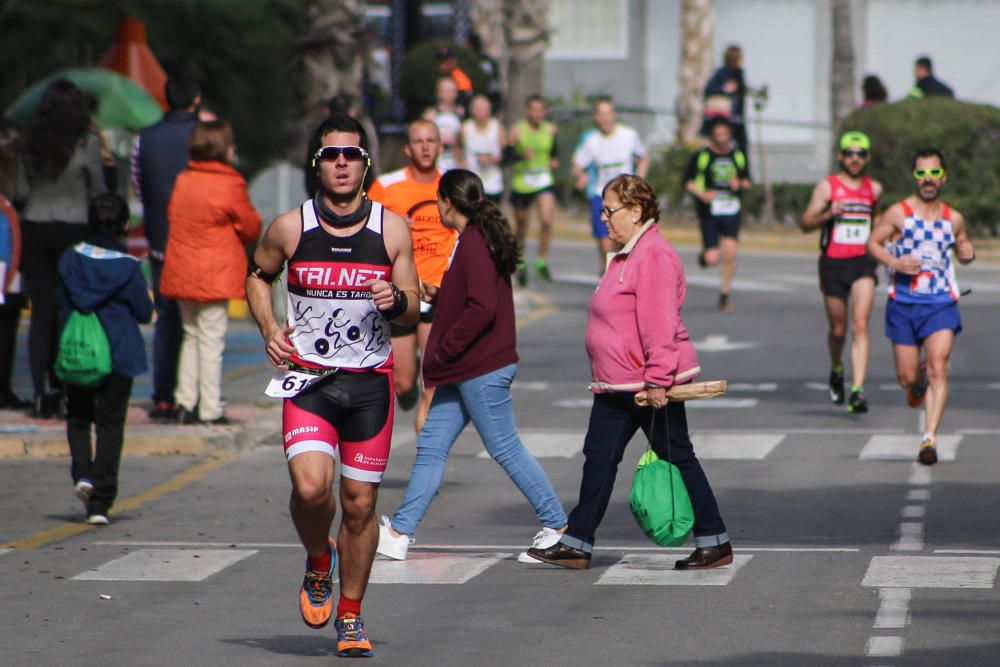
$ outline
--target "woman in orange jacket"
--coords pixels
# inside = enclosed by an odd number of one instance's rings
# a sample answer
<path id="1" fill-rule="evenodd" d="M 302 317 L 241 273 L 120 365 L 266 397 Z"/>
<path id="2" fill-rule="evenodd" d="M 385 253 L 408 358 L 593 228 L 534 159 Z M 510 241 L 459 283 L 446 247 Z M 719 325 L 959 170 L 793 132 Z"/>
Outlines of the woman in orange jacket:
<path id="1" fill-rule="evenodd" d="M 256 241 L 261 229 L 261 218 L 249 199 L 245 179 L 231 166 L 235 155 L 234 136 L 231 126 L 226 121 L 214 120 L 200 123 L 191 134 L 189 167 L 177 177 L 167 213 L 169 228 L 161 286 L 163 295 L 179 301 L 184 335 L 181 350 L 175 399 L 179 407 L 178 421 L 185 422 L 229 423 L 222 411 L 220 390 L 222 362 L 228 317 L 228 300 L 245 298 L 244 284 L 247 268 L 245 245 Z"/>

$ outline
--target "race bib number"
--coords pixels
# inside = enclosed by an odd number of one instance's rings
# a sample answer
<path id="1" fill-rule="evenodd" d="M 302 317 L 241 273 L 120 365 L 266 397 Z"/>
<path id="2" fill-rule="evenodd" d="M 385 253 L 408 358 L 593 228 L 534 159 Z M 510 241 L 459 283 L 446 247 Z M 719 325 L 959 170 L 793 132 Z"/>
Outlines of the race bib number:
<path id="1" fill-rule="evenodd" d="M 275 398 L 290 398 L 297 395 L 320 380 L 324 379 L 327 375 L 319 375 L 286 369 L 281 369 L 276 372 L 269 383 L 265 391 L 265 395 Z"/>
<path id="2" fill-rule="evenodd" d="M 537 171 L 529 170 L 524 172 L 523 177 L 525 185 L 533 190 L 539 190 L 551 186 L 553 182 L 552 172 L 546 169 Z"/>
<path id="3" fill-rule="evenodd" d="M 868 240 L 870 232 L 870 226 L 866 223 L 853 223 L 839 222 L 835 224 L 833 234 L 833 241 L 838 244 L 847 245 L 865 245 Z"/>
<path id="4" fill-rule="evenodd" d="M 740 201 L 738 197 L 730 194 L 717 193 L 711 202 L 710 209 L 712 215 L 717 216 L 734 215 L 739 213 L 740 209 Z"/>

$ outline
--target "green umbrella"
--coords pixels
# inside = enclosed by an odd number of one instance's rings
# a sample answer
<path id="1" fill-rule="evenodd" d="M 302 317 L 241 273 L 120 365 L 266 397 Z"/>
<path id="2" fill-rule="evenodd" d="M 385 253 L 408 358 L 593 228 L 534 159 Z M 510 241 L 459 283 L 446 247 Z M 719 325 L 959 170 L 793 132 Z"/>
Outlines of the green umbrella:
<path id="1" fill-rule="evenodd" d="M 23 128 L 30 123 L 46 89 L 51 82 L 61 78 L 68 79 L 84 91 L 94 96 L 98 102 L 96 119 L 100 125 L 107 128 L 118 127 L 136 131 L 157 122 L 162 116 L 162 109 L 152 96 L 137 84 L 114 70 L 96 68 L 72 68 L 58 71 L 30 86 L 5 112 L 6 119 Z"/>

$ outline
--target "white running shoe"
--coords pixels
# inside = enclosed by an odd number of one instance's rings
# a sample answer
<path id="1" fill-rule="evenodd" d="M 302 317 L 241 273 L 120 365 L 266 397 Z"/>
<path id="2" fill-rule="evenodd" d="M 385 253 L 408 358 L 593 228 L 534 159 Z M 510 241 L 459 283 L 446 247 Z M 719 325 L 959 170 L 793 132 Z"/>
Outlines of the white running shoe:
<path id="1" fill-rule="evenodd" d="M 552 528 L 544 527 L 534 536 L 532 543 L 531 548 L 542 549 L 546 549 L 556 544 L 560 540 L 562 533 Z M 541 562 L 527 554 L 527 552 L 523 552 L 517 557 L 517 562 L 524 563 L 532 563 L 536 564 Z"/>
<path id="2" fill-rule="evenodd" d="M 396 536 L 392 535 L 390 518 L 386 515 L 381 515 L 379 522 L 379 540 L 376 552 L 385 557 L 395 560 L 405 560 L 407 555 L 408 547 L 414 540 L 404 535 Z"/>
<path id="3" fill-rule="evenodd" d="M 91 481 L 86 479 L 80 479 L 76 484 L 74 490 L 76 497 L 86 506 L 88 503 L 94 489 L 94 487 Z"/>
<path id="4" fill-rule="evenodd" d="M 109 524 L 109 519 L 106 515 L 100 514 L 92 514 L 87 517 L 87 523 L 90 525 L 101 526 Z"/>

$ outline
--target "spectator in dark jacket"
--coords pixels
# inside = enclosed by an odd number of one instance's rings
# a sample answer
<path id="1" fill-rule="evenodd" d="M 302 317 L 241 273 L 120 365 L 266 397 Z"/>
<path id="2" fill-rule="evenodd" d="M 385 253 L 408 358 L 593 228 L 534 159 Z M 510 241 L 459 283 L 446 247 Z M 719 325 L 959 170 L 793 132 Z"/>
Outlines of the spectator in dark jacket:
<path id="1" fill-rule="evenodd" d="M 393 559 L 404 560 L 410 540 L 442 483 L 448 452 L 468 422 L 474 423 L 488 453 L 501 466 L 532 505 L 541 526 L 531 546 L 544 549 L 556 544 L 567 523 L 567 516 L 545 472 L 521 442 L 515 425 L 510 390 L 517 369 L 516 334 L 511 278 L 520 258 L 517 240 L 498 207 L 486 198 L 480 178 L 465 169 L 454 169 L 442 175 L 437 196 L 442 223 L 460 233 L 453 259 L 436 296 L 436 312 L 423 363 L 424 387 L 437 387 L 425 424 L 418 435 L 417 452 L 405 498 L 392 519 L 381 516 L 378 553 Z M 534 562 L 525 552 L 518 561 Z"/>
<path id="2" fill-rule="evenodd" d="M 745 103 L 747 92 L 742 63 L 742 48 L 733 44 L 726 48 L 723 57 L 723 66 L 717 69 L 705 86 L 706 108 L 711 106 L 710 102 L 714 99 L 729 100 L 728 113 L 721 109 L 716 115 L 727 117 L 733 131 L 733 137 L 740 149 L 746 154 L 748 141 L 745 123 Z M 707 122 L 702 129 L 703 134 L 708 135 L 708 127 Z M 706 117 L 713 115 L 711 108 L 706 109 Z"/>
<path id="3" fill-rule="evenodd" d="M 13 202 L 19 213 L 23 238 L 21 269 L 31 307 L 28 353 L 34 394 L 32 412 L 34 418 L 63 417 L 65 404 L 61 384 L 53 370 L 59 335 L 57 264 L 63 252 L 87 236 L 87 209 L 92 198 L 106 191 L 99 140 L 90 132 L 91 121 L 85 96 L 76 85 L 64 78 L 51 83 L 43 94 L 34 120 L 26 133 L 24 151 L 19 161 Z"/>
<path id="4" fill-rule="evenodd" d="M 76 494 L 86 506 L 88 523 L 95 525 L 108 524 L 108 513 L 117 494 L 117 478 L 124 437 L 124 429 L 133 379 L 147 370 L 145 348 L 138 324 L 152 321 L 153 305 L 139 261 L 128 254 L 121 240 L 129 220 L 129 205 L 117 195 L 105 194 L 95 199 L 89 210 L 90 237 L 63 253 L 59 261 L 58 270 L 60 285 L 60 320 L 64 327 L 73 309 L 85 313 L 95 312 L 109 340 L 113 372 L 96 387 L 67 384 L 67 434 L 72 460 L 71 472 Z M 96 429 L 96 456 L 92 456 L 91 425 Z"/>
<path id="5" fill-rule="evenodd" d="M 941 97 L 955 98 L 952 88 L 933 76 L 933 65 L 931 59 L 927 56 L 921 56 L 915 61 L 914 66 L 915 83 L 909 94 L 910 98 Z"/>
<path id="6" fill-rule="evenodd" d="M 167 210 L 176 178 L 188 165 L 190 135 L 199 121 L 198 110 L 201 103 L 200 89 L 196 80 L 188 74 L 178 73 L 168 79 L 165 92 L 169 108 L 161 121 L 142 131 L 136 141 L 132 165 L 133 184 L 144 208 L 144 227 L 149 246 L 149 255 L 157 317 L 154 334 L 153 353 L 153 408 L 149 416 L 154 419 L 173 420 L 177 410 L 174 402 L 182 334 L 181 314 L 177 302 L 163 296 L 160 291 L 160 280 L 163 269 L 168 232 Z"/>

